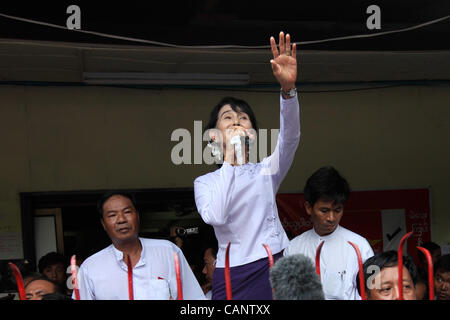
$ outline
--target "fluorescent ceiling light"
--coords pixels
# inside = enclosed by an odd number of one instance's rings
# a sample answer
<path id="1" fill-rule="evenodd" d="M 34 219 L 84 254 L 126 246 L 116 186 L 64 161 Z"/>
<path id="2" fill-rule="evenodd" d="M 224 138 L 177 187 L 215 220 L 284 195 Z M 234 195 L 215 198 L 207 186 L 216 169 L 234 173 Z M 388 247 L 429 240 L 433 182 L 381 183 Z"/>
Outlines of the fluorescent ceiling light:
<path id="1" fill-rule="evenodd" d="M 121 85 L 239 85 L 243 86 L 249 84 L 249 74 L 227 74 L 205 73 L 158 73 L 136 72 L 84 72 L 83 75 L 84 82 L 88 84 Z"/>

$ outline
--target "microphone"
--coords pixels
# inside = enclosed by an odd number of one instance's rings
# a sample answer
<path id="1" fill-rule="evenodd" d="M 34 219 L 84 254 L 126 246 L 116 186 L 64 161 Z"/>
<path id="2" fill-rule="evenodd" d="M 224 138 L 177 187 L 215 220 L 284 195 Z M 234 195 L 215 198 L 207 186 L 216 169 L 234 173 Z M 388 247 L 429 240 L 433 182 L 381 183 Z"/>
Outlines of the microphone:
<path id="1" fill-rule="evenodd" d="M 270 272 L 270 282 L 273 289 L 273 296 L 274 300 L 324 300 L 324 295 L 321 283 L 311 260 L 303 254 L 296 254 L 280 258 L 274 265 Z"/>
<path id="2" fill-rule="evenodd" d="M 241 140 L 239 135 L 236 135 L 231 138 L 230 143 L 232 146 L 233 144 L 235 149 L 235 153 L 237 160 L 238 164 L 241 165 L 243 164 L 242 145 Z"/>

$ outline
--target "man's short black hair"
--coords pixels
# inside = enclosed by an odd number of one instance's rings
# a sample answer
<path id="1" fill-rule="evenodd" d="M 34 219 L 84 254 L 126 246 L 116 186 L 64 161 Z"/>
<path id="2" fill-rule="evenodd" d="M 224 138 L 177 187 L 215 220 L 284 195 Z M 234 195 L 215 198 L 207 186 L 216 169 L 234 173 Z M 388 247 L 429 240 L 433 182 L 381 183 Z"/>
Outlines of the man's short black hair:
<path id="1" fill-rule="evenodd" d="M 382 269 L 392 267 L 398 266 L 398 256 L 397 251 L 391 250 L 389 251 L 383 252 L 375 255 L 368 259 L 366 261 L 363 265 L 364 279 L 364 283 L 366 286 L 368 278 L 374 275 L 373 271 L 368 269 L 371 266 L 377 266 L 381 272 Z M 418 271 L 411 257 L 407 256 L 403 256 L 403 264 L 410 274 L 412 280 L 415 286 L 418 280 Z M 359 274 L 356 278 L 357 289 L 359 294 L 361 295 L 361 290 L 359 282 Z M 366 292 L 367 294 L 367 287 Z"/>
<path id="2" fill-rule="evenodd" d="M 218 249 L 218 245 L 217 241 L 211 240 L 210 240 L 203 246 L 204 248 L 203 252 L 205 252 L 207 249 L 211 249 L 212 252 L 210 253 L 215 257 L 213 258 L 217 258 Z"/>
<path id="3" fill-rule="evenodd" d="M 44 273 L 43 272 L 46 267 L 60 263 L 62 263 L 63 267 L 66 267 L 67 263 L 65 258 L 63 255 L 56 252 L 51 252 L 41 257 L 38 263 L 38 269 L 40 273 Z"/>
<path id="4" fill-rule="evenodd" d="M 97 204 L 97 210 L 99 214 L 101 219 L 103 219 L 103 209 L 104 203 L 114 196 L 122 196 L 129 199 L 137 211 L 137 207 L 135 198 L 134 194 L 128 192 L 114 191 L 106 191 L 101 197 L 98 201 Z"/>
<path id="5" fill-rule="evenodd" d="M 324 166 L 319 169 L 309 177 L 304 188 L 304 196 L 306 201 L 313 207 L 315 203 L 319 200 L 333 201 L 336 204 L 344 204 L 348 199 L 350 192 L 350 188 L 347 182 L 339 173 L 336 169 L 331 166 Z"/>
<path id="6" fill-rule="evenodd" d="M 450 272 L 450 254 L 446 254 L 441 256 L 436 263 L 436 264 L 434 267 L 434 272 L 435 274 L 438 270 L 444 272 Z"/>

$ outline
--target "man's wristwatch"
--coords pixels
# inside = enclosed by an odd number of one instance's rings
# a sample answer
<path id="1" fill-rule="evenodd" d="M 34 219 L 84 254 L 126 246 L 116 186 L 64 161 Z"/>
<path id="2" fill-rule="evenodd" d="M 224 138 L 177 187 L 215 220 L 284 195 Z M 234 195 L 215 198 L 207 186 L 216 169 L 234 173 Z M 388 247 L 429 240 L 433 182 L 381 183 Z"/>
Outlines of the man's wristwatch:
<path id="1" fill-rule="evenodd" d="M 281 93 L 286 97 L 291 98 L 295 97 L 297 94 L 297 90 L 295 87 L 293 88 L 288 91 L 283 91 L 283 89 L 280 89 Z"/>

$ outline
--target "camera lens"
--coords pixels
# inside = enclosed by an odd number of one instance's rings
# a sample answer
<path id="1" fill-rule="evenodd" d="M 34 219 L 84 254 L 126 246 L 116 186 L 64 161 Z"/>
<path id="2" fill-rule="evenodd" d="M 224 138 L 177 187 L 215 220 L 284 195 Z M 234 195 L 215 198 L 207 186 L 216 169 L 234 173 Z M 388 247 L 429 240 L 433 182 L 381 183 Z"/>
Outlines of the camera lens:
<path id="1" fill-rule="evenodd" d="M 182 228 L 177 228 L 176 230 L 176 234 L 181 237 L 185 236 L 186 234 L 186 229 Z"/>

